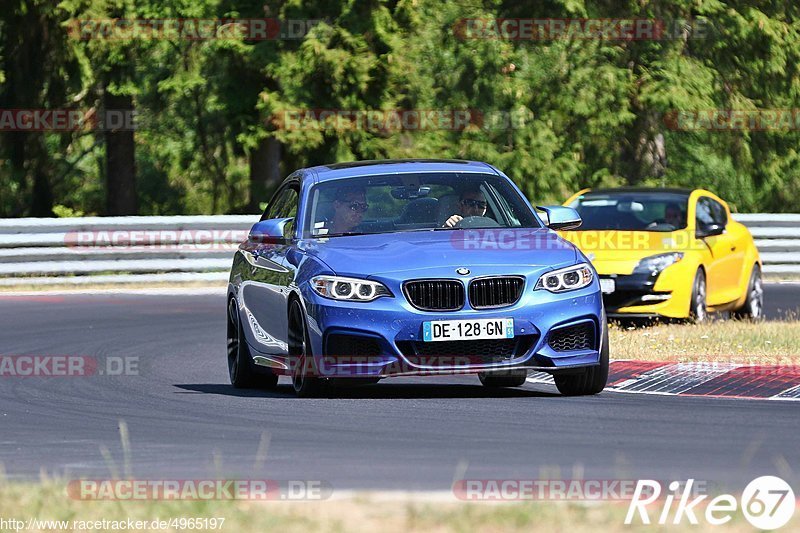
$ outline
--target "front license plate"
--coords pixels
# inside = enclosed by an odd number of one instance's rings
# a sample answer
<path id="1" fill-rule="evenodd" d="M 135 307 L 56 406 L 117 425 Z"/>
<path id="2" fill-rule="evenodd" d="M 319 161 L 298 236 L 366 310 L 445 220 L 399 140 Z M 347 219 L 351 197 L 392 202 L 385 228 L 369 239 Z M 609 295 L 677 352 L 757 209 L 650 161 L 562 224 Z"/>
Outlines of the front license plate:
<path id="1" fill-rule="evenodd" d="M 601 278 L 600 281 L 601 292 L 604 294 L 609 294 L 615 291 L 615 279 L 605 279 Z"/>
<path id="2" fill-rule="evenodd" d="M 514 338 L 514 323 L 513 318 L 499 318 L 494 319 L 452 320 L 430 321 L 423 322 L 423 341 L 428 342 L 458 340 L 469 340 Z"/>

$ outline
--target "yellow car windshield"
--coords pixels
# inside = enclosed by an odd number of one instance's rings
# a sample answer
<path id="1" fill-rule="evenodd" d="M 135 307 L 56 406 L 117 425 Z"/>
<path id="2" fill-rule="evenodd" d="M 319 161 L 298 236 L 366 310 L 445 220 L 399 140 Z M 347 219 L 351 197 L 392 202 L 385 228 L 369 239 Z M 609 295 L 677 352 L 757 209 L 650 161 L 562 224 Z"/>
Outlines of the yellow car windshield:
<path id="1" fill-rule="evenodd" d="M 685 228 L 688 203 L 688 193 L 670 192 L 648 192 L 644 193 L 620 191 L 621 192 L 590 192 L 580 196 L 569 205 L 580 213 L 583 222 L 579 230 L 613 230 L 669 232 Z"/>

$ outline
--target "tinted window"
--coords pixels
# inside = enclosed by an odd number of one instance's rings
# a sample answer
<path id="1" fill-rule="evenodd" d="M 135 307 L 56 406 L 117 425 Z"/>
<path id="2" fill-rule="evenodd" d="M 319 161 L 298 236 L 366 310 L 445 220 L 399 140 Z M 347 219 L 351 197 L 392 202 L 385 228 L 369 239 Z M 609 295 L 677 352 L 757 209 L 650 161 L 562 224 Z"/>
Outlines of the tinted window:
<path id="1" fill-rule="evenodd" d="M 313 237 L 360 233 L 384 233 L 440 229 L 512 227 L 542 227 L 526 202 L 506 179 L 496 175 L 447 172 L 356 177 L 326 181 L 315 186 L 310 193 L 305 237 Z M 460 218 L 454 228 L 445 223 L 453 216 Z"/>
<path id="2" fill-rule="evenodd" d="M 577 210 L 583 220 L 580 230 L 618 230 L 667 232 L 685 228 L 688 203 L 688 194 L 665 192 L 631 192 L 622 190 L 618 192 L 591 192 L 580 196 L 569 205 Z"/>
<path id="3" fill-rule="evenodd" d="M 697 207 L 697 212 L 696 217 L 698 226 L 715 224 L 725 227 L 727 224 L 727 213 L 725 207 L 717 201 L 707 197 L 702 197 L 698 200 Z"/>
<path id="4" fill-rule="evenodd" d="M 284 236 L 291 239 L 295 234 L 296 224 L 296 215 L 299 203 L 299 194 L 297 190 L 294 186 L 288 186 L 277 193 L 267 208 L 261 218 L 263 220 L 278 218 L 295 218 L 292 222 L 284 227 Z"/>
<path id="5" fill-rule="evenodd" d="M 696 216 L 697 226 L 707 226 L 715 223 L 711 204 L 709 198 L 703 197 L 697 201 Z"/>
<path id="6" fill-rule="evenodd" d="M 723 205 L 716 201 L 712 199 L 710 199 L 711 206 L 712 210 L 712 215 L 716 223 L 722 226 L 727 226 L 727 213 Z"/>
<path id="7" fill-rule="evenodd" d="M 262 220 L 267 219 L 294 217 L 297 211 L 298 203 L 298 192 L 292 187 L 286 187 L 276 196 L 268 207 Z"/>

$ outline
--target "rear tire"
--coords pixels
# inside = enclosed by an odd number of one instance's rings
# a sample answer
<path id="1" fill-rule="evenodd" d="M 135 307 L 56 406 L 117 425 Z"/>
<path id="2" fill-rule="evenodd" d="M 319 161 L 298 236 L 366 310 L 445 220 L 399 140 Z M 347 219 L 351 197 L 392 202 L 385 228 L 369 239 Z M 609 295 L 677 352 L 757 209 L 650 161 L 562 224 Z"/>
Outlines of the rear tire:
<path id="1" fill-rule="evenodd" d="M 554 381 L 559 392 L 566 396 L 571 396 L 592 395 L 597 394 L 605 388 L 608 379 L 609 365 L 609 342 L 607 321 L 604 312 L 602 316 L 603 325 L 602 323 L 601 345 L 599 363 L 597 366 L 590 367 L 579 374 L 562 375 L 554 374 Z"/>
<path id="2" fill-rule="evenodd" d="M 259 374 L 255 369 L 239 318 L 238 309 L 235 298 L 230 298 L 228 308 L 228 320 L 227 353 L 229 376 L 231 384 L 236 388 L 259 388 L 274 389 L 278 382 L 278 376 L 273 374 Z"/>
<path id="3" fill-rule="evenodd" d="M 702 269 L 698 269 L 695 278 L 693 286 L 689 313 L 691 322 L 700 323 L 706 322 L 709 318 L 706 302 L 707 298 L 707 288 L 705 272 Z"/>
<path id="4" fill-rule="evenodd" d="M 525 382 L 528 374 L 527 370 L 516 370 L 507 372 L 495 374 L 491 373 L 479 373 L 479 378 L 482 384 L 486 387 L 494 388 L 513 387 L 517 387 L 522 386 Z"/>
<path id="5" fill-rule="evenodd" d="M 314 370 L 314 361 L 304 313 L 300 304 L 297 300 L 293 300 L 290 305 L 289 314 L 289 354 L 292 365 L 292 384 L 297 397 L 307 398 L 320 396 L 324 389 L 324 381 L 316 376 Z"/>
<path id="6" fill-rule="evenodd" d="M 748 285 L 748 293 L 743 307 L 732 312 L 732 317 L 738 319 L 746 319 L 754 321 L 760 321 L 764 319 L 764 297 L 762 273 L 759 265 L 755 263 Z"/>

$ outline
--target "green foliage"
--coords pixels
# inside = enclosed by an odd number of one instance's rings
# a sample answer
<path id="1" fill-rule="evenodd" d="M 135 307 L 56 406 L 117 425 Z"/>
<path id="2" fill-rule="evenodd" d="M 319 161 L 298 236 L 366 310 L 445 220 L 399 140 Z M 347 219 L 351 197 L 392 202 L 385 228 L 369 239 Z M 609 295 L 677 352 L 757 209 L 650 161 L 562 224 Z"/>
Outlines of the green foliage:
<path id="1" fill-rule="evenodd" d="M 764 131 L 680 131 L 669 118 L 679 111 L 794 109 L 800 107 L 800 6 L 789 2 L 666 0 L 662 2 L 551 0 L 534 9 L 504 0 L 291 0 L 280 2 L 257 0 L 64 0 L 59 2 L 17 1 L 0 15 L 0 108 L 98 108 L 104 91 L 133 97 L 140 125 L 135 134 L 137 189 L 141 214 L 246 212 L 265 202 L 273 185 L 252 162 L 267 138 L 280 142 L 280 158 L 270 163 L 282 176 L 301 166 L 361 159 L 420 157 L 481 159 L 497 166 L 517 182 L 535 203 L 559 202 L 582 187 L 637 185 L 705 187 L 714 190 L 742 211 L 794 211 L 800 188 L 800 131 L 796 129 Z M 105 144 L 101 133 L 0 134 L 0 216 L 105 212 Z M 67 34 L 71 21 L 116 18 L 264 18 L 323 21 L 300 38 L 267 40 L 105 39 L 76 40 Z M 687 21 L 682 34 L 656 41 L 582 39 L 516 40 L 463 38 L 459 31 L 464 19 L 507 18 L 638 18 Z M 286 122 L 287 113 L 325 109 L 367 112 L 409 110 L 471 113 L 474 122 L 465 128 L 377 129 L 341 120 L 305 121 L 300 129 Z M 23 159 L 19 161 L 20 135 L 27 135 Z M 19 61 L 24 57 L 39 57 L 36 63 Z"/>

